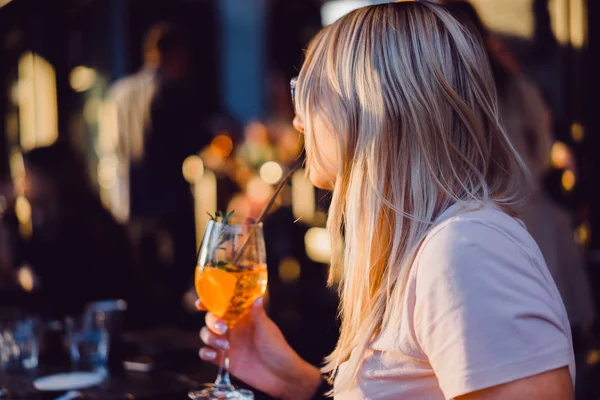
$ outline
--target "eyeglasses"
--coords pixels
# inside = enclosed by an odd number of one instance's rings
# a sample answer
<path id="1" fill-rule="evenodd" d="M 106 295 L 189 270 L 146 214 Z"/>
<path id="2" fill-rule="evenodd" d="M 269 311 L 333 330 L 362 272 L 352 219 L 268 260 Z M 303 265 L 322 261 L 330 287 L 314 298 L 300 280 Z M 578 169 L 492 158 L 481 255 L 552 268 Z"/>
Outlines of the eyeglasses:
<path id="1" fill-rule="evenodd" d="M 290 80 L 290 88 L 292 103 L 294 107 L 294 110 L 296 110 L 296 101 L 295 99 L 296 91 L 298 76 L 294 77 Z"/>

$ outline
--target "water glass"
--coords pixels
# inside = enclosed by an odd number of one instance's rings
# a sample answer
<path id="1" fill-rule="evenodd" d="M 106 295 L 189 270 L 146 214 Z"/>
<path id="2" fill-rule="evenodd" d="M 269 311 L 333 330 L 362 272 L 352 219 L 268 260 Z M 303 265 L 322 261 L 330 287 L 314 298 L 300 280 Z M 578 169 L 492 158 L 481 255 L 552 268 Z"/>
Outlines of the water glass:
<path id="1" fill-rule="evenodd" d="M 38 366 L 39 358 L 39 322 L 34 318 L 23 318 L 12 320 L 5 320 L 0 322 L 0 369 L 5 372 L 34 369 Z"/>
<path id="2" fill-rule="evenodd" d="M 66 331 L 66 337 L 72 364 L 75 369 L 86 370 L 94 370 L 106 367 L 108 357 L 109 341 L 109 334 L 106 322 L 106 316 L 104 312 L 88 312 L 79 320 L 72 318 L 67 318 L 65 323 Z"/>

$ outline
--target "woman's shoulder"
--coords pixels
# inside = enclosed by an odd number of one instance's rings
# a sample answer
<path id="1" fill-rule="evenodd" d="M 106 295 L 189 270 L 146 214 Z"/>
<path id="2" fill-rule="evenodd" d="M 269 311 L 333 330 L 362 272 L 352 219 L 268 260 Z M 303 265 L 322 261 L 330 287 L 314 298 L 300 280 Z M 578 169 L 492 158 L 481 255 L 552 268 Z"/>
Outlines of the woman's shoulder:
<path id="1" fill-rule="evenodd" d="M 521 221 L 501 210 L 498 206 L 491 204 L 471 204 L 454 205 L 439 218 L 424 240 L 416 260 L 419 270 L 437 268 L 438 272 L 442 268 L 450 269 L 446 272 L 459 273 L 463 271 L 469 271 L 475 266 L 498 266 L 506 270 L 528 270 L 532 267 L 546 277 L 546 267 L 542 256 L 537 245 Z"/>
<path id="2" fill-rule="evenodd" d="M 430 232 L 416 261 L 415 278 L 412 282 L 413 326 L 419 344 L 433 368 L 446 397 L 450 398 L 568 365 L 574 375 L 569 324 L 562 301 L 542 258 L 532 248 L 535 244 L 519 221 L 494 206 L 486 205 L 480 207 L 464 209 L 457 207 L 444 215 Z"/>
<path id="3" fill-rule="evenodd" d="M 559 293 L 538 247 L 521 222 L 491 204 L 475 208 L 463 209 L 455 207 L 454 212 L 446 214 L 431 231 L 424 242 L 416 259 L 412 272 L 415 279 L 414 291 L 417 299 L 426 299 L 425 303 L 431 302 L 434 297 L 439 304 L 455 304 L 458 308 L 463 307 L 465 312 L 481 312 L 488 313 L 496 304 L 503 305 L 508 299 L 512 304 L 527 310 L 536 304 L 561 325 L 566 324 L 566 316 Z M 484 297 L 488 300 L 488 305 L 481 304 Z M 421 307 L 426 307 L 421 300 Z"/>
<path id="4" fill-rule="evenodd" d="M 426 236 L 425 241 L 436 241 L 454 239 L 469 239 L 476 242 L 486 242 L 489 238 L 498 239 L 502 237 L 506 240 L 514 241 L 520 244 L 533 240 L 529 234 L 525 225 L 518 217 L 516 213 L 511 212 L 492 202 L 467 202 L 454 204 L 439 216 Z"/>

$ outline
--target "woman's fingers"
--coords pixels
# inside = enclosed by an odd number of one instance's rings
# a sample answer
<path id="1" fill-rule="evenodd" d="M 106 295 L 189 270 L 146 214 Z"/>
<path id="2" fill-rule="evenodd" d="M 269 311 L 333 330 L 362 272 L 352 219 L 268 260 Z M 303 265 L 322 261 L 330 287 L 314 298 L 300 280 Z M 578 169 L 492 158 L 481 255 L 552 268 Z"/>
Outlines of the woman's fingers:
<path id="1" fill-rule="evenodd" d="M 207 309 L 199 298 L 195 302 L 195 304 L 196 308 L 200 311 L 207 311 Z"/>
<path id="2" fill-rule="evenodd" d="M 202 360 L 218 364 L 218 355 L 220 350 L 224 350 L 229 348 L 229 343 L 223 335 L 227 332 L 227 324 L 210 313 L 207 313 L 205 318 L 206 326 L 201 329 L 200 334 L 200 338 L 208 347 L 201 348 L 199 355 Z M 200 299 L 196 303 L 196 307 L 200 310 L 206 310 Z"/>
<path id="3" fill-rule="evenodd" d="M 212 313 L 207 313 L 205 319 L 206 326 L 214 333 L 218 335 L 224 335 L 227 331 L 227 324 L 223 321 L 214 316 Z"/>
<path id="4" fill-rule="evenodd" d="M 218 362 L 218 356 L 217 351 L 211 348 L 207 347 L 204 347 L 200 349 L 199 354 L 200 358 L 205 361 L 217 364 Z"/>
<path id="5" fill-rule="evenodd" d="M 218 349 L 229 349 L 229 342 L 222 336 L 217 335 L 209 330 L 207 327 L 203 327 L 200 332 L 200 337 L 203 342 L 208 346 Z"/>

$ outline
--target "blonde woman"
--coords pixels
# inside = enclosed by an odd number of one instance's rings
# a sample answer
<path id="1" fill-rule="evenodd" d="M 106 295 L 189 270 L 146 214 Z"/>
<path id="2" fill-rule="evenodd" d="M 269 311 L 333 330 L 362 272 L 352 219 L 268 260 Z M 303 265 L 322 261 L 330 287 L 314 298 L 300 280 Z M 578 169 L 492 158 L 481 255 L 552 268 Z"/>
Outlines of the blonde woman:
<path id="1" fill-rule="evenodd" d="M 519 201 L 527 174 L 501 125 L 492 76 L 483 43 L 441 6 L 428 2 L 407 1 L 359 8 L 321 31 L 311 43 L 295 89 L 296 127 L 304 132 L 310 180 L 317 186 L 334 191 L 328 223 L 334 249 L 342 250 L 331 259 L 331 275 L 341 272 L 341 329 L 339 341 L 322 370 L 334 379 L 333 394 L 339 399 L 479 399 L 544 400 L 573 399 L 574 365 L 569 325 L 562 301 L 537 246 L 511 209 Z M 325 382 L 318 369 L 300 359 L 265 313 L 259 299 L 244 322 L 231 331 L 228 342 L 223 336 L 227 326 L 208 313 L 200 336 L 208 346 L 200 350 L 201 359 L 216 362 L 219 350 L 229 346 L 233 362 L 230 371 L 248 384 L 277 398 L 310 399 Z"/>

